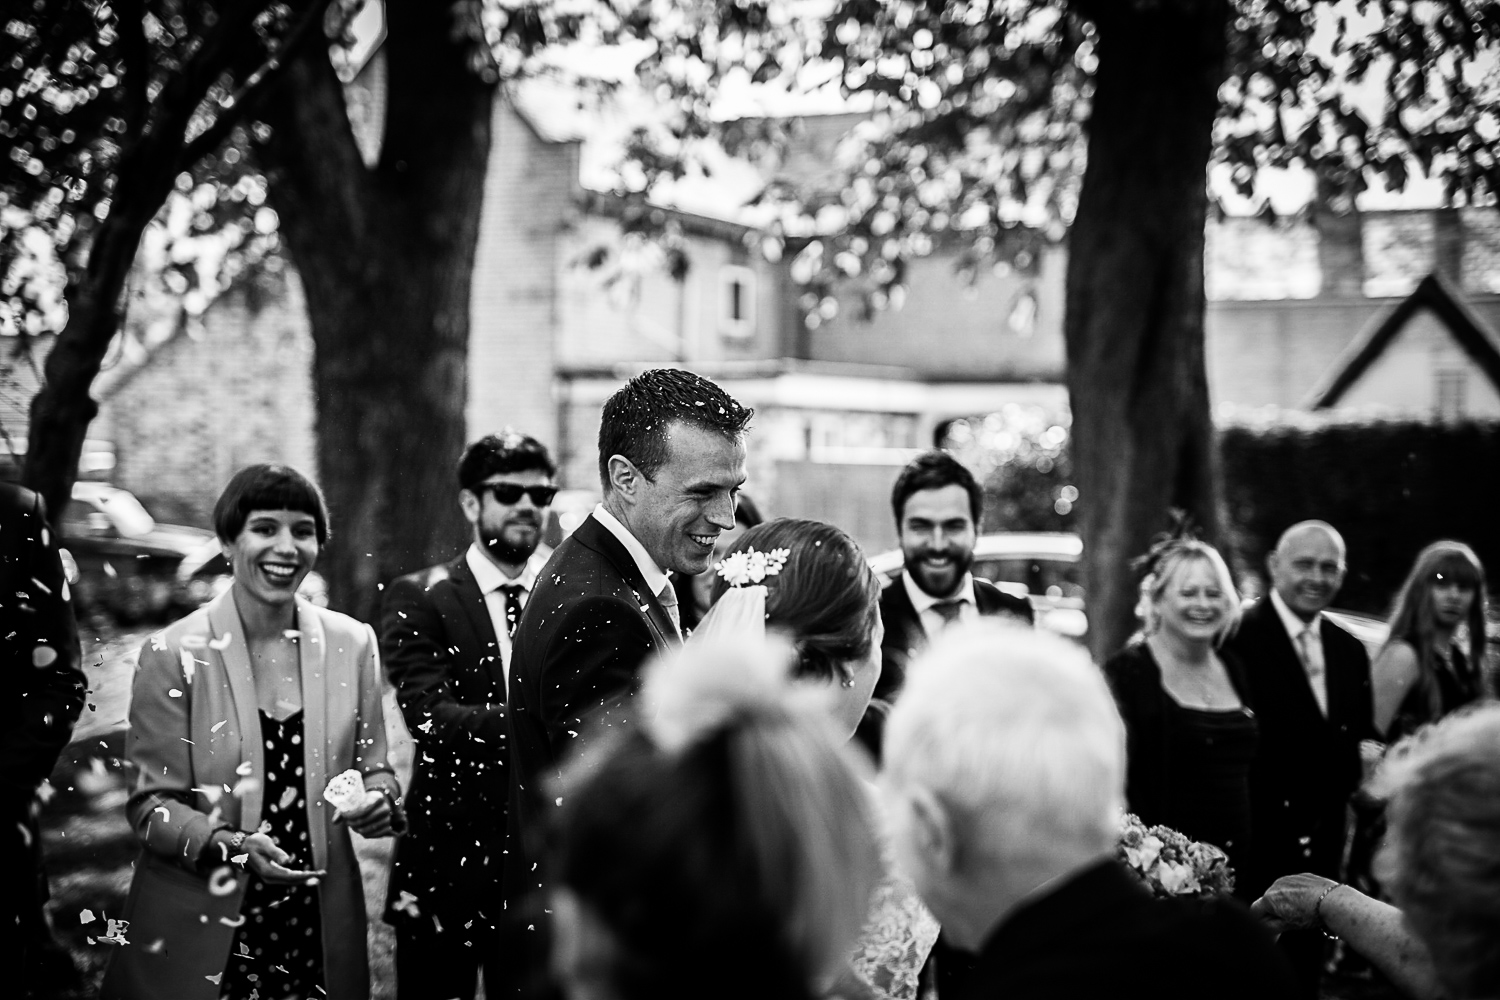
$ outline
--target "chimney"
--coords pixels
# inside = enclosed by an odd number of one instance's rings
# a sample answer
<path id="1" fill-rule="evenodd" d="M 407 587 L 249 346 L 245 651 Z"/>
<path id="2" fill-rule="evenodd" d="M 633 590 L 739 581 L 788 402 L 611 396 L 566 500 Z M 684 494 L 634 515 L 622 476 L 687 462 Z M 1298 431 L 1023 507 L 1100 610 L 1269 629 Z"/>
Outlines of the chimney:
<path id="1" fill-rule="evenodd" d="M 1433 236 L 1433 271 L 1440 274 L 1451 282 L 1454 288 L 1463 288 L 1462 271 L 1465 243 L 1465 234 L 1459 209 L 1451 207 L 1434 209 L 1432 216 Z"/>
<path id="2" fill-rule="evenodd" d="M 1318 233 L 1318 259 L 1321 272 L 1320 297 L 1343 298 L 1360 298 L 1364 297 L 1365 268 L 1362 237 L 1362 216 L 1356 209 L 1340 212 L 1321 204 L 1313 212 L 1312 221 Z"/>

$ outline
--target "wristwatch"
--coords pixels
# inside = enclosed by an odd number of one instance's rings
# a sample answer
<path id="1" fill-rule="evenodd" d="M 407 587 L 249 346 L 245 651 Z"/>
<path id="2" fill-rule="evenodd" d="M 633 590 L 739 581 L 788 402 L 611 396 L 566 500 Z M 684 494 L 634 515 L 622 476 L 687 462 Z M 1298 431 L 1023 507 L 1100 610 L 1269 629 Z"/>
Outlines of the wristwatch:
<path id="1" fill-rule="evenodd" d="M 237 830 L 231 836 L 229 840 L 229 852 L 231 857 L 242 852 L 243 845 L 248 836 L 248 832 L 241 830 Z"/>

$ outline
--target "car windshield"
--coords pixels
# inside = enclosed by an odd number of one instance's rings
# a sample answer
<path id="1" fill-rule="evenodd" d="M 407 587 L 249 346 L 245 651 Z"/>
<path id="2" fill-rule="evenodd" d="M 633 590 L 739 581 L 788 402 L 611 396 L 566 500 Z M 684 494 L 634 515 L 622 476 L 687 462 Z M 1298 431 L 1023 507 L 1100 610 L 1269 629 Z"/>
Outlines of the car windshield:
<path id="1" fill-rule="evenodd" d="M 121 538 L 138 538 L 149 534 L 155 527 L 154 520 L 133 494 L 123 490 L 107 490 L 75 498 L 69 512 L 69 521 L 82 514 L 92 526 L 98 520 L 90 514 L 103 514 L 108 520 L 109 524 Z"/>
<path id="2" fill-rule="evenodd" d="M 1080 568 L 1077 563 L 1054 559 L 977 557 L 973 567 L 974 574 L 997 584 L 1010 583 L 1023 585 L 1030 594 L 1045 595 L 1053 599 L 1064 598 L 1083 599 L 1084 591 L 1079 579 Z"/>

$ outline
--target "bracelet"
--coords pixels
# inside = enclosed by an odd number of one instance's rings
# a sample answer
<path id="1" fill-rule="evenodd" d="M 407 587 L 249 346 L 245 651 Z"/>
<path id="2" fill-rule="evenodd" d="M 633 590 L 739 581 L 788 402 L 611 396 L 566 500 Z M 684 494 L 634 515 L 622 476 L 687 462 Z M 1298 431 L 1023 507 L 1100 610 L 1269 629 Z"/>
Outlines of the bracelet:
<path id="1" fill-rule="evenodd" d="M 1330 930 L 1321 914 L 1321 906 L 1328 895 L 1337 888 L 1343 887 L 1344 883 L 1336 882 L 1325 889 L 1316 901 L 1313 911 L 1314 916 L 1322 932 L 1327 939 L 1335 941 L 1340 940 L 1339 936 Z"/>

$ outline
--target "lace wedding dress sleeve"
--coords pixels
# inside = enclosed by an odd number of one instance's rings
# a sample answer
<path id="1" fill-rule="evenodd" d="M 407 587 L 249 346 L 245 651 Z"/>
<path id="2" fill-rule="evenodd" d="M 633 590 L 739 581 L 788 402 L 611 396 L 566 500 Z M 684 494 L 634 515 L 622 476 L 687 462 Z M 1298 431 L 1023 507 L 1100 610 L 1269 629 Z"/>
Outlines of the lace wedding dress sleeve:
<path id="1" fill-rule="evenodd" d="M 883 876 L 873 896 L 869 916 L 851 959 L 852 970 L 882 1000 L 917 1000 L 920 973 L 939 933 L 939 923 L 921 901 L 911 883 L 896 868 L 892 846 L 887 839 L 882 845 Z"/>

